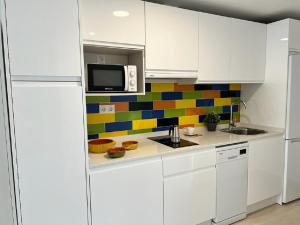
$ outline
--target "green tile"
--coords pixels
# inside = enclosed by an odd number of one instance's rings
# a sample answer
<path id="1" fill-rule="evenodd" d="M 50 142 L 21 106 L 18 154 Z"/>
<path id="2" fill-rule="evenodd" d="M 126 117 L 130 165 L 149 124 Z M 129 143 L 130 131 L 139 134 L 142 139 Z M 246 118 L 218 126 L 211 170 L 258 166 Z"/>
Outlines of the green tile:
<path id="1" fill-rule="evenodd" d="M 142 114 L 141 111 L 133 111 L 129 112 L 119 112 L 115 113 L 116 122 L 124 121 L 128 121 L 137 120 L 142 118 Z"/>
<path id="2" fill-rule="evenodd" d="M 96 134 L 100 133 L 105 132 L 105 124 L 88 124 L 87 126 L 88 130 L 88 134 L 90 135 L 92 134 Z"/>
<path id="3" fill-rule="evenodd" d="M 235 104 L 240 104 L 240 97 L 232 97 L 231 100 L 232 103 Z"/>
<path id="4" fill-rule="evenodd" d="M 218 106 L 214 107 L 205 107 L 205 114 L 211 113 L 214 112 L 220 114 L 218 113 L 223 113 L 223 107 L 221 106 Z"/>
<path id="5" fill-rule="evenodd" d="M 183 92 L 183 99 L 200 99 L 201 97 L 201 92 L 199 91 L 194 91 L 192 92 Z"/>
<path id="6" fill-rule="evenodd" d="M 221 124 L 228 124 L 230 122 L 227 120 L 222 120 L 218 123 Z"/>
<path id="7" fill-rule="evenodd" d="M 134 134 L 147 133 L 152 132 L 152 129 L 142 129 L 138 130 L 128 130 L 128 133 L 129 135 Z"/>
<path id="8" fill-rule="evenodd" d="M 157 100 L 161 100 L 161 93 L 159 92 L 148 92 L 144 95 L 141 95 L 137 96 L 137 100 L 140 102 L 151 101 Z"/>
<path id="9" fill-rule="evenodd" d="M 106 102 L 110 102 L 110 97 L 108 96 L 87 96 L 86 99 L 86 103 L 97 103 Z"/>
<path id="10" fill-rule="evenodd" d="M 164 111 L 165 118 L 174 117 L 185 116 L 185 109 L 168 109 Z"/>

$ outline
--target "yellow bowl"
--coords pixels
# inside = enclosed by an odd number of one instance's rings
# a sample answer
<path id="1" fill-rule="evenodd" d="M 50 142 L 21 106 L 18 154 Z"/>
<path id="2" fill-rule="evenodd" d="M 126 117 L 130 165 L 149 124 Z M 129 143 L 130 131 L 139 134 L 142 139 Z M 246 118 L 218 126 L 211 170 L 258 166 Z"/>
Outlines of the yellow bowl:
<path id="1" fill-rule="evenodd" d="M 127 150 L 133 150 L 137 149 L 138 145 L 138 142 L 136 141 L 126 141 L 122 143 L 122 146 Z"/>
<path id="2" fill-rule="evenodd" d="M 96 139 L 98 140 L 93 140 L 89 142 L 89 152 L 92 153 L 103 153 L 107 152 L 107 150 L 113 147 L 116 143 L 116 142 L 110 139 Z"/>

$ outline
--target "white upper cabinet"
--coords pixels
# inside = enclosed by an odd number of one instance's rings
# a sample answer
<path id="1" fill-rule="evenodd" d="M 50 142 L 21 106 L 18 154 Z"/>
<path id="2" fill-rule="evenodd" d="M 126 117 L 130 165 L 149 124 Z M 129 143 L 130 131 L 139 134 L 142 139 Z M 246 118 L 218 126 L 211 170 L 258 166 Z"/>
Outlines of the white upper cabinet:
<path id="1" fill-rule="evenodd" d="M 230 75 L 230 82 L 263 82 L 265 75 L 266 53 L 266 37 L 267 39 L 266 30 L 266 24 L 262 24 L 243 20 L 236 19 L 232 19 L 232 37 L 231 44 L 232 48 L 231 52 Z"/>
<path id="2" fill-rule="evenodd" d="M 253 82 L 263 82 L 265 75 L 266 49 L 266 25 L 258 23 L 236 19 L 202 13 L 199 13 L 199 74 L 197 82 L 215 83 L 230 82 L 238 82 L 242 83 Z"/>
<path id="3" fill-rule="evenodd" d="M 291 19 L 290 21 L 289 44 L 289 48 L 291 49 L 300 50 L 300 21 Z"/>
<path id="4" fill-rule="evenodd" d="M 32 0 L 23 1 L 15 0 L 7 0 L 6 5 L 7 32 L 10 66 L 11 75 L 42 76 L 81 76 L 80 55 L 80 37 L 79 28 L 78 5 L 77 0 L 38 0 L 40 1 Z"/>
<path id="5" fill-rule="evenodd" d="M 203 13 L 199 13 L 199 73 L 198 82 L 227 82 L 229 77 L 230 68 L 231 46 L 231 30 L 232 20 L 231 18 Z"/>
<path id="6" fill-rule="evenodd" d="M 145 45 L 145 13 L 144 1 L 138 0 L 82 0 L 82 12 L 81 10 L 82 18 L 83 38 L 84 40 L 104 42 L 139 45 Z"/>
<path id="7" fill-rule="evenodd" d="M 146 2 L 146 64 L 147 76 L 153 77 L 155 73 L 154 71 L 159 72 L 157 74 L 166 72 L 165 75 L 160 75 L 166 78 L 176 76 L 171 72 L 180 73 L 186 75 L 190 73 L 197 73 L 198 69 L 198 14 L 199 13 L 183 9 Z"/>

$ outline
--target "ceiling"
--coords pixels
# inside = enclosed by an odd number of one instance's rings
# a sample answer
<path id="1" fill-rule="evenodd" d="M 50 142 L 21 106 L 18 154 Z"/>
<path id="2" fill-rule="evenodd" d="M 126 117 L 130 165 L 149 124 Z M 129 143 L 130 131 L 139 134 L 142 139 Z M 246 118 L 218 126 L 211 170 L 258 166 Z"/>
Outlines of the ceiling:
<path id="1" fill-rule="evenodd" d="M 214 14 L 232 17 L 249 20 L 266 23 L 277 21 L 282 19 L 289 18 L 300 19 L 300 0 L 145 0 L 148 1 L 153 2 L 185 8 Z"/>

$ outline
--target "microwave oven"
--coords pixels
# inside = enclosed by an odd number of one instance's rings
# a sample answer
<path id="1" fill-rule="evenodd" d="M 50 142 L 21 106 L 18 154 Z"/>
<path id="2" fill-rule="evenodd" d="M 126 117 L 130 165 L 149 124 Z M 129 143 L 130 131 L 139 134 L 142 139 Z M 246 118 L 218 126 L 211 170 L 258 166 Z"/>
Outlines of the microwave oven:
<path id="1" fill-rule="evenodd" d="M 87 91 L 90 92 L 137 92 L 137 67 L 133 65 L 119 65 L 97 64 L 87 64 L 87 76 L 88 80 Z"/>

